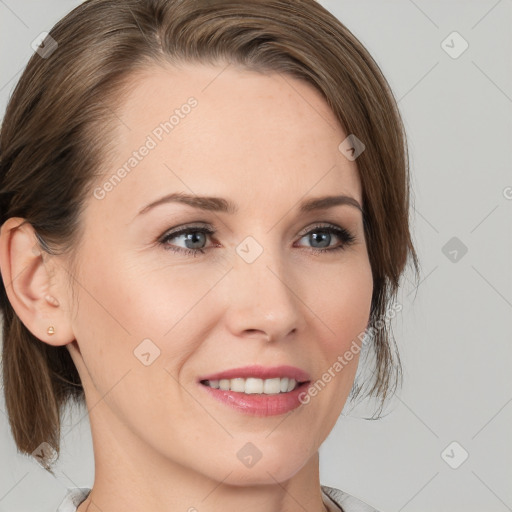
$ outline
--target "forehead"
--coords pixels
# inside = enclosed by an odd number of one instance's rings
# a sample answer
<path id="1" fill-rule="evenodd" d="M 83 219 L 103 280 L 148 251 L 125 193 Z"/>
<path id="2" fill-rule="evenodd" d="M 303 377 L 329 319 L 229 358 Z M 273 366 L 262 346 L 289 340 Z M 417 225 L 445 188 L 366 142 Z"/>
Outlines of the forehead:
<path id="1" fill-rule="evenodd" d="M 345 158 L 338 148 L 346 136 L 321 94 L 312 85 L 284 74 L 249 71 L 229 65 L 197 65 L 174 67 L 154 66 L 132 78 L 131 90 L 123 100 L 117 114 L 119 121 L 115 137 L 114 164 L 103 177 L 103 182 L 119 169 L 125 168 L 122 179 L 109 194 L 112 199 L 122 191 L 126 199 L 136 194 L 140 201 L 151 199 L 154 192 L 181 190 L 200 194 L 213 192 L 226 196 L 238 194 L 242 188 L 255 196 L 268 198 L 271 187 L 292 196 L 301 197 L 311 189 L 312 194 L 349 192 L 361 202 L 361 192 L 356 163 Z"/>

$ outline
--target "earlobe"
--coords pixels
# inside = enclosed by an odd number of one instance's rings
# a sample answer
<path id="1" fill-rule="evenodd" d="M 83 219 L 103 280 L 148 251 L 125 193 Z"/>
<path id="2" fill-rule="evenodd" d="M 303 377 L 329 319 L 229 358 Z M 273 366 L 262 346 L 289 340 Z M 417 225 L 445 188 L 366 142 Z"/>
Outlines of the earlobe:
<path id="1" fill-rule="evenodd" d="M 0 229 L 0 271 L 9 301 L 17 315 L 30 332 L 39 339 L 49 344 L 57 346 L 72 342 L 74 338 L 69 319 L 56 296 L 63 294 L 52 282 L 51 269 L 56 270 L 51 262 L 46 262 L 44 257 L 47 255 L 40 246 L 33 226 L 22 218 L 12 217 L 5 222 Z"/>

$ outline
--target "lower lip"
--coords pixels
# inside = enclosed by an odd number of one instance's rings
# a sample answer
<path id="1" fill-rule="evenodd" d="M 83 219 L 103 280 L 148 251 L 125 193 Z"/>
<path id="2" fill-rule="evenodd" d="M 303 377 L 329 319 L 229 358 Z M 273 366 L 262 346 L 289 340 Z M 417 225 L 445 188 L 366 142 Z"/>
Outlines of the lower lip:
<path id="1" fill-rule="evenodd" d="M 214 398 L 244 413 L 252 415 L 265 417 L 278 415 L 287 413 L 297 408 L 302 404 L 298 397 L 307 390 L 310 382 L 305 382 L 294 390 L 289 392 L 270 395 L 262 394 L 248 394 L 240 392 L 228 391 L 212 388 L 203 384 L 199 383 L 200 387 L 210 394 Z"/>

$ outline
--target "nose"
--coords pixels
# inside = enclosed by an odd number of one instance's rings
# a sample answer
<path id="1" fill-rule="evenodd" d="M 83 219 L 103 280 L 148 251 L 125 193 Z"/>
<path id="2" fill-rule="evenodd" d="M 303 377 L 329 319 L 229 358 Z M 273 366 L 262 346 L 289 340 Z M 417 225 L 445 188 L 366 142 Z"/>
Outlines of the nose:
<path id="1" fill-rule="evenodd" d="M 269 341 L 277 341 L 302 331 L 306 320 L 304 300 L 301 296 L 301 281 L 290 265 L 286 266 L 281 253 L 277 250 L 272 252 L 268 248 L 254 261 L 249 263 L 236 254 L 234 265 L 225 284 L 225 299 L 226 309 L 225 316 L 230 332 L 237 337 L 263 338 Z"/>

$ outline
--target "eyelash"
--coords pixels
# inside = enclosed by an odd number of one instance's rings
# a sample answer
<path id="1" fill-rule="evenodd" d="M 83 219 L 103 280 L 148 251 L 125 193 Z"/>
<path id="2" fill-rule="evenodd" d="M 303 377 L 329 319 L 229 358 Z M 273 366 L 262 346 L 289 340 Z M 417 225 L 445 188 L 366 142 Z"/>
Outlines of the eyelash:
<path id="1" fill-rule="evenodd" d="M 164 250 L 170 250 L 177 253 L 188 255 L 199 256 L 200 253 L 205 255 L 206 249 L 192 249 L 173 246 L 168 244 L 169 241 L 184 234 L 197 233 L 202 233 L 211 236 L 215 234 L 215 231 L 207 227 L 199 227 L 187 226 L 177 231 L 165 233 L 157 242 L 163 246 Z M 319 231 L 319 232 L 333 234 L 339 237 L 342 241 L 341 245 L 329 248 L 312 248 L 314 253 L 319 253 L 332 252 L 345 249 L 356 241 L 356 237 L 347 230 L 333 225 L 317 225 L 312 228 L 301 236 L 301 239 L 310 234 Z"/>

